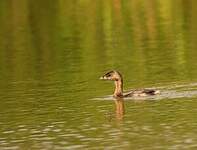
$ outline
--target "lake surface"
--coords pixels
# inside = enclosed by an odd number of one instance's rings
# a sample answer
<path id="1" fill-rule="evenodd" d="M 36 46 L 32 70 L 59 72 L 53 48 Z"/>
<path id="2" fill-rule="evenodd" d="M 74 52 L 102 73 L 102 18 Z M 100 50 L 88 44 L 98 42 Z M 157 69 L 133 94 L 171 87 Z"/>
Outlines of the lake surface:
<path id="1" fill-rule="evenodd" d="M 32 149 L 61 150 L 101 149 L 112 150 L 117 149 L 132 150 L 188 150 L 197 149 L 197 18 L 197 1 L 191 0 L 160 0 L 156 1 L 122 0 L 55 0 L 42 1 L 24 0 L 11 1 L 0 0 L 0 101 L 0 150 L 22 150 Z M 160 96 L 138 99 L 115 100 L 110 96 L 113 92 L 114 85 L 110 82 L 99 81 L 99 77 L 108 71 L 113 69 L 119 70 L 123 74 L 125 90 L 140 88 L 158 88 L 161 92 Z"/>

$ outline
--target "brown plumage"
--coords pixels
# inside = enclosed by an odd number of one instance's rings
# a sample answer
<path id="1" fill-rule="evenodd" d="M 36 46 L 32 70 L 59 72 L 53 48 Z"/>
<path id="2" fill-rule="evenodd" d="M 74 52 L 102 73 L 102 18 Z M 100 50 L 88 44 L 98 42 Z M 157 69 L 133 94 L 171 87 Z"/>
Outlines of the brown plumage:
<path id="1" fill-rule="evenodd" d="M 102 80 L 109 80 L 114 81 L 115 85 L 115 88 L 113 96 L 117 98 L 119 97 L 123 98 L 121 97 L 128 97 L 147 96 L 155 95 L 161 93 L 157 90 L 149 89 L 136 90 L 129 92 L 128 92 L 125 94 L 123 94 L 123 78 L 121 74 L 117 71 L 113 70 L 114 71 L 110 71 L 106 73 L 106 74 L 99 78 Z"/>

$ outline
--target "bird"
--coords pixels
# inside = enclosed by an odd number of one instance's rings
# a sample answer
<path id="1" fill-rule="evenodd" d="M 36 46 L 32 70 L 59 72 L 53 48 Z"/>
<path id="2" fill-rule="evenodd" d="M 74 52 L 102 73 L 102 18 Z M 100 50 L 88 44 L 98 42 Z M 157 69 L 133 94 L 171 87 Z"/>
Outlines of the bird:
<path id="1" fill-rule="evenodd" d="M 151 89 L 147 89 L 133 90 L 126 93 L 123 93 L 123 78 L 120 72 L 115 70 L 111 70 L 113 71 L 110 71 L 106 73 L 102 76 L 101 75 L 100 80 L 107 80 L 114 81 L 115 85 L 115 89 L 113 95 L 113 97 L 117 98 L 132 97 L 140 97 L 151 96 L 159 94 L 161 92 L 158 90 Z"/>

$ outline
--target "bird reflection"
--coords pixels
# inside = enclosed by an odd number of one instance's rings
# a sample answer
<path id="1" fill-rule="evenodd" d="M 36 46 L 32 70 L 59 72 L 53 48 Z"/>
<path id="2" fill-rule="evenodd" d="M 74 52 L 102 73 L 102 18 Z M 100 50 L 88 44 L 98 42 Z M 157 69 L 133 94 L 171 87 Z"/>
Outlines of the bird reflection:
<path id="1" fill-rule="evenodd" d="M 124 116 L 125 111 L 124 108 L 124 100 L 121 98 L 117 99 L 114 100 L 115 104 L 115 107 L 116 111 L 115 109 L 116 113 L 116 119 L 118 120 L 122 120 Z"/>
<path id="2" fill-rule="evenodd" d="M 119 99 L 114 99 L 115 108 L 115 112 L 111 113 L 112 112 L 107 113 L 107 118 L 110 122 L 114 119 L 116 119 L 118 122 L 123 120 L 123 119 L 125 112 L 124 103 L 124 99 L 122 98 L 117 98 Z"/>

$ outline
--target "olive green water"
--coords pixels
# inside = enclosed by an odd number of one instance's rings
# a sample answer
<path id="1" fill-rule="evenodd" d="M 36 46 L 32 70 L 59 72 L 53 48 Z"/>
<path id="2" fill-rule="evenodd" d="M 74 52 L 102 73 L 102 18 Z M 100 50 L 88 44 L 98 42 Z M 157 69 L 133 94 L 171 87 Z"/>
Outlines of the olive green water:
<path id="1" fill-rule="evenodd" d="M 159 0 L 155 1 L 131 0 L 55 0 L 42 1 L 24 0 L 0 0 L 0 150 L 26 150 L 31 149 L 36 150 L 45 149 L 49 150 L 94 149 L 115 149 L 136 150 L 197 149 L 197 18 L 197 2 L 193 0 Z M 115 101 L 108 97 L 113 91 L 113 83 L 100 81 L 97 79 L 107 71 L 112 69 L 118 69 L 124 76 L 124 89 L 130 89 L 148 87 L 161 87 L 161 96 L 144 100 L 134 100 L 130 99 L 124 101 L 124 115 L 122 109 L 118 110 Z"/>

